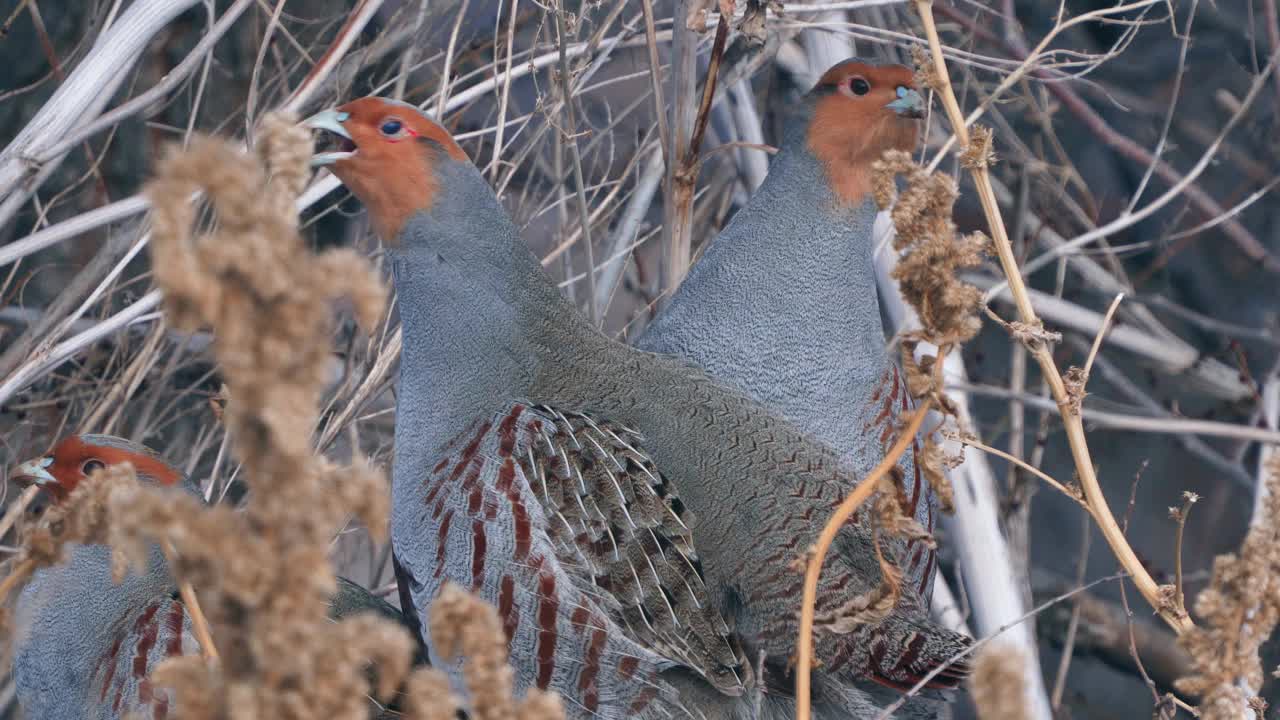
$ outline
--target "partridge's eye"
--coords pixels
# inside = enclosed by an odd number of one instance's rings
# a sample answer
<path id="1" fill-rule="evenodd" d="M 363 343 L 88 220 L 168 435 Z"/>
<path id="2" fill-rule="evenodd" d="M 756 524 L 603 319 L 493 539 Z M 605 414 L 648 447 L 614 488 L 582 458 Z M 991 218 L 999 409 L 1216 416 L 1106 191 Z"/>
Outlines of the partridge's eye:
<path id="1" fill-rule="evenodd" d="M 869 83 L 864 79 L 860 77 L 856 77 L 851 80 L 849 85 L 850 89 L 854 94 L 859 96 L 867 94 L 871 88 Z"/>
<path id="2" fill-rule="evenodd" d="M 90 459 L 85 461 L 82 467 L 82 473 L 87 476 L 94 472 L 105 468 L 105 464 L 101 461 L 97 459 Z"/>
<path id="3" fill-rule="evenodd" d="M 395 119 L 391 119 L 383 122 L 379 130 L 386 136 L 393 136 L 398 135 L 401 131 L 403 126 L 401 121 Z"/>

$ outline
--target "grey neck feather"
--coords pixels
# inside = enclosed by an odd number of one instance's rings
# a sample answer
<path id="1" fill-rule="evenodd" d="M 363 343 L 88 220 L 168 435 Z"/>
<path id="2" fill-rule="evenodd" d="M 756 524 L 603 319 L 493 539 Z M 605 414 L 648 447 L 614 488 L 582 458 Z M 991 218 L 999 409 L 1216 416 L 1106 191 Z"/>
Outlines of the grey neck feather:
<path id="1" fill-rule="evenodd" d="M 518 231 L 473 165 L 449 160 L 441 152 L 433 163 L 440 188 L 430 208 L 413 216 L 401 232 L 398 246 L 389 252 L 400 305 L 404 347 L 401 364 L 396 434 L 397 467 L 420 467 L 415 461 L 435 450 L 474 419 L 497 408 L 514 397 L 526 397 L 535 381 L 551 328 L 573 327 L 577 312 L 545 277 L 537 260 L 519 239 Z"/>
<path id="2" fill-rule="evenodd" d="M 804 123 L 795 121 L 762 186 L 722 233 L 712 241 L 657 320 L 635 344 L 642 349 L 682 356 L 778 411 L 801 428 L 825 441 L 846 456 L 856 453 L 858 437 L 851 422 L 862 414 L 869 391 L 881 378 L 888 361 L 876 292 L 871 240 L 876 208 L 870 197 L 855 209 L 838 207 L 820 161 L 805 147 Z"/>

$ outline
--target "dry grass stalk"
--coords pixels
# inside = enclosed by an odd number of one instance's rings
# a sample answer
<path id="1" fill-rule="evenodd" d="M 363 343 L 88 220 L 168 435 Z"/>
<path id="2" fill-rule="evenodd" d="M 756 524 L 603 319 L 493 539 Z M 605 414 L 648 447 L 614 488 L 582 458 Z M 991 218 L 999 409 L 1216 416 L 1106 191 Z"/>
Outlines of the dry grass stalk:
<path id="1" fill-rule="evenodd" d="M 811 672 L 813 664 L 813 639 L 817 586 L 824 558 L 836 536 L 845 523 L 878 488 L 880 480 L 889 474 L 909 447 L 932 406 L 932 400 L 926 399 L 913 412 L 882 460 L 839 505 L 811 547 L 806 567 L 801 609 L 799 636 L 797 640 L 796 685 L 796 716 L 798 720 L 809 720 L 811 705 Z"/>
<path id="2" fill-rule="evenodd" d="M 958 279 L 959 270 L 981 264 L 990 241 L 980 233 L 959 236 L 951 216 L 958 191 L 953 179 L 940 173 L 932 173 L 914 163 L 907 152 L 891 150 L 872 165 L 873 196 L 880 208 L 890 208 L 895 229 L 894 249 L 902 254 L 893 272 L 904 298 L 918 313 L 922 329 L 903 338 L 901 358 L 909 393 L 918 400 L 928 396 L 942 413 L 955 417 L 955 407 L 935 378 L 936 358 L 927 355 L 917 362 L 914 353 L 920 341 L 951 349 L 975 336 L 981 325 L 978 314 L 982 292 Z M 953 491 L 943 469 L 943 454 L 935 438 L 929 434 L 915 458 L 946 512 L 953 511 Z M 895 181 L 900 175 L 906 182 L 900 193 Z"/>
<path id="3" fill-rule="evenodd" d="M 979 717 L 983 720 L 1025 720 L 1032 717 L 1027 701 L 1024 670 L 1025 660 L 1017 649 L 1006 644 L 994 643 L 983 649 L 976 657 L 970 682 L 970 692 Z"/>
<path id="4" fill-rule="evenodd" d="M 1176 686 L 1182 692 L 1200 696 L 1199 715 L 1206 720 L 1233 720 L 1242 716 L 1246 708 L 1258 709 L 1261 699 L 1254 696 L 1262 685 L 1263 673 L 1259 651 L 1280 621 L 1280 454 L 1270 460 L 1266 481 L 1268 490 L 1260 517 L 1249 530 L 1238 553 L 1220 555 L 1214 562 L 1211 582 L 1197 597 L 1194 610 L 1201 618 L 1200 625 L 1181 635 L 1179 643 L 1191 656 L 1194 673 L 1177 681 Z"/>

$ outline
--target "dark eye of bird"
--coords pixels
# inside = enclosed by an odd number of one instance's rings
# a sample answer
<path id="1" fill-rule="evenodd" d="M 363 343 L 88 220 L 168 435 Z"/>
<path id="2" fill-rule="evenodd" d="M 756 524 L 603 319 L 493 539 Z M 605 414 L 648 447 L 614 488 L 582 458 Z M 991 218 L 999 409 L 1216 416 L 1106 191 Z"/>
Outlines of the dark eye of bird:
<path id="1" fill-rule="evenodd" d="M 105 464 L 101 461 L 96 459 L 90 459 L 85 461 L 82 467 L 82 472 L 86 477 L 95 471 L 100 470 L 105 468 Z"/>
<path id="2" fill-rule="evenodd" d="M 870 84 L 865 79 L 858 77 L 851 79 L 849 88 L 854 94 L 859 96 L 867 94 L 870 90 Z"/>
<path id="3" fill-rule="evenodd" d="M 383 134 L 389 136 L 393 136 L 399 134 L 402 128 L 402 123 L 398 120 L 387 120 L 382 124 L 380 129 Z"/>

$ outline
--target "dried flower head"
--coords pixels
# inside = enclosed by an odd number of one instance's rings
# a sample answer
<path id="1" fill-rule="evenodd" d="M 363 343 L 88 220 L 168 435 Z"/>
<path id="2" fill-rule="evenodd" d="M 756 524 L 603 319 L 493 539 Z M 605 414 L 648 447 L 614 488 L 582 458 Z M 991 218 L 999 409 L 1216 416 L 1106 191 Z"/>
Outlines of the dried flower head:
<path id="1" fill-rule="evenodd" d="M 514 699 L 513 672 L 507 662 L 507 639 L 496 610 L 490 605 L 452 583 L 447 583 L 430 608 L 429 620 L 432 638 L 444 658 L 451 659 L 465 657 L 464 674 L 470 699 L 469 714 L 478 720 L 510 720 L 514 718 L 527 718 L 539 720 L 562 720 L 563 713 L 557 696 L 531 691 L 521 702 Z M 423 683 L 435 683 L 435 679 L 422 679 Z"/>
<path id="2" fill-rule="evenodd" d="M 63 561 L 67 546 L 73 544 L 106 544 L 110 528 L 109 507 L 116 493 L 129 494 L 138 487 L 138 477 L 130 464 L 122 464 L 95 471 L 75 488 L 66 499 L 51 506 L 25 534 L 18 554 L 9 573 L 0 584 L 0 606 L 5 603 L 10 593 L 25 584 L 38 569 L 55 565 Z M 127 556 L 117 551 L 113 556 L 113 569 L 116 576 L 121 577 L 127 568 Z"/>
<path id="3" fill-rule="evenodd" d="M 434 668 L 421 668 L 413 672 L 406 684 L 406 716 L 412 720 L 456 720 L 461 703 L 457 697 L 452 694 L 449 679 L 443 672 Z"/>
<path id="4" fill-rule="evenodd" d="M 970 681 L 971 695 L 979 717 L 983 720 L 1020 720 L 1031 717 L 1024 685 L 1024 671 L 1025 661 L 1018 649 L 1003 643 L 992 643 L 982 650 L 975 660 Z"/>
<path id="5" fill-rule="evenodd" d="M 954 489 L 944 470 L 945 460 L 941 445 L 931 433 L 924 437 L 921 451 L 917 453 L 916 460 L 919 464 L 924 475 L 936 495 L 942 511 L 949 514 L 954 513 Z"/>
<path id="6" fill-rule="evenodd" d="M 962 166 L 970 170 L 989 167 L 997 162 L 993 146 L 993 135 L 990 128 L 975 124 L 970 130 L 970 142 L 959 157 Z"/>
<path id="7" fill-rule="evenodd" d="M 912 61 L 915 68 L 915 82 L 920 89 L 935 89 L 941 85 L 941 80 L 938 75 L 937 70 L 929 53 L 925 48 L 919 45 L 913 45 L 911 49 Z"/>
<path id="8" fill-rule="evenodd" d="M 1199 715 L 1207 720 L 1238 718 L 1251 707 L 1251 698 L 1262 685 L 1263 674 L 1259 651 L 1280 620 L 1280 454 L 1275 454 L 1268 464 L 1264 498 L 1238 553 L 1221 555 L 1214 562 L 1211 582 L 1197 597 L 1195 609 L 1202 622 L 1179 638 L 1179 644 L 1191 655 L 1194 672 L 1175 683 L 1180 692 L 1201 696 Z M 1255 690 L 1248 693 L 1241 684 Z"/>
<path id="9" fill-rule="evenodd" d="M 910 154 L 900 151 L 890 151 L 872 165 L 873 196 L 883 209 L 891 203 L 895 188 L 894 178 L 900 174 L 906 177 L 906 186 L 893 204 L 891 214 L 896 231 L 894 246 L 902 254 L 892 276 L 899 281 L 903 296 L 919 315 L 925 339 L 939 346 L 969 340 L 981 326 L 977 314 L 981 296 L 979 289 L 958 280 L 957 270 L 980 264 L 989 241 L 979 233 L 958 237 L 951 215 L 957 192 L 955 181 L 941 173 L 929 173 L 912 161 Z"/>
<path id="10" fill-rule="evenodd" d="M 1077 415 L 1081 412 L 1083 400 L 1088 394 L 1086 389 L 1088 377 L 1082 368 L 1071 366 L 1062 378 L 1068 400 L 1069 410 Z"/>

